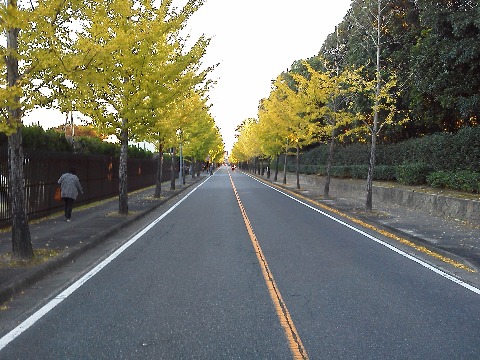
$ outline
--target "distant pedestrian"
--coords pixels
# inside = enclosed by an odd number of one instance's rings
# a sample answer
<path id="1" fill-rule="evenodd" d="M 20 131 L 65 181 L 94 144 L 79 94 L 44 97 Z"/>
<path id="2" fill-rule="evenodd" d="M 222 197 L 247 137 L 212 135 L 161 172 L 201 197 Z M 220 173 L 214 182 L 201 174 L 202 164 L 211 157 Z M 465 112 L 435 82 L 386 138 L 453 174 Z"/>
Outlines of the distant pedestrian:
<path id="1" fill-rule="evenodd" d="M 83 193 L 83 191 L 79 179 L 76 175 L 75 168 L 71 167 L 69 171 L 63 174 L 58 181 L 58 184 L 60 184 L 61 190 L 61 197 L 65 203 L 65 215 L 66 221 L 70 221 L 73 207 L 73 204 L 77 197 L 79 193 Z"/>

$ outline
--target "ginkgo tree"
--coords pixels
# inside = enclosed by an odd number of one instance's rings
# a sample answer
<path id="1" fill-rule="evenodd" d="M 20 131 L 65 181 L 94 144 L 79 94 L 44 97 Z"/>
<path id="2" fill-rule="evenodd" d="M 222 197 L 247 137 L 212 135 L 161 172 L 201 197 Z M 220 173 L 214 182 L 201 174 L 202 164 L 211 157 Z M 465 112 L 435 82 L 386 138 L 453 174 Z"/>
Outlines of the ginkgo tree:
<path id="1" fill-rule="evenodd" d="M 128 143 L 133 133 L 142 133 L 142 129 L 151 123 L 145 118 L 151 113 L 152 105 L 149 103 L 155 99 L 154 92 L 165 90 L 157 87 L 165 79 L 164 86 L 175 87 L 175 83 L 180 81 L 190 63 L 198 62 L 203 55 L 208 41 L 202 37 L 192 48 L 184 53 L 184 41 L 179 34 L 189 17 L 202 5 L 203 1 L 190 1 L 178 12 L 171 9 L 171 1 L 163 1 L 157 8 L 152 1 L 114 0 L 91 3 L 88 9 L 91 20 L 77 42 L 78 53 L 96 53 L 89 67 L 75 79 L 78 88 L 79 102 L 78 109 L 92 118 L 94 124 L 105 132 L 115 133 L 119 139 L 121 144 L 119 173 L 119 213 L 128 215 L 127 158 Z"/>
<path id="2" fill-rule="evenodd" d="M 199 119 L 198 118 L 199 114 L 203 114 L 205 104 L 199 92 L 192 88 L 190 90 L 181 96 L 177 97 L 173 103 L 171 115 L 169 119 L 170 123 L 169 128 L 171 129 L 169 138 L 167 138 L 167 142 L 168 146 L 174 149 L 181 149 L 182 153 L 180 157 L 180 161 L 183 162 L 183 150 L 184 144 L 188 143 L 190 136 L 190 130 Z M 172 162 L 172 174 L 171 189 L 175 189 L 174 165 Z M 183 181 L 183 164 L 181 163 L 179 170 Z"/>
<path id="3" fill-rule="evenodd" d="M 27 218 L 23 171 L 24 157 L 22 146 L 22 119 L 25 113 L 37 106 L 51 105 L 58 94 L 57 90 L 68 74 L 75 70 L 72 59 L 74 54 L 70 50 L 75 40 L 75 32 L 72 28 L 73 22 L 82 20 L 84 1 L 68 0 L 59 1 L 51 0 L 39 0 L 34 2 L 8 0 L 0 5 L 0 30 L 6 38 L 6 44 L 0 44 L 2 76 L 0 80 L 0 131 L 8 135 L 9 191 L 11 203 L 12 231 L 12 249 L 14 256 L 22 258 L 32 258 L 34 254 L 31 242 L 31 236 Z"/>
<path id="4" fill-rule="evenodd" d="M 203 4 L 204 0 L 190 0 L 179 10 L 172 6 L 172 0 L 157 1 L 137 0 L 106 0 L 102 2 L 67 0 L 50 0 L 26 1 L 8 0 L 0 5 L 0 25 L 7 42 L 0 46 L 3 57 L 0 90 L 0 130 L 9 136 L 9 176 L 12 217 L 12 245 L 14 255 L 25 258 L 32 258 L 33 254 L 25 204 L 23 165 L 24 161 L 21 130 L 23 114 L 37 106 L 57 106 L 62 110 L 79 110 L 93 119 L 95 125 L 106 133 L 116 133 L 121 140 L 119 212 L 128 213 L 126 166 L 126 152 L 129 138 L 137 138 L 148 132 L 148 118 L 154 108 L 166 107 L 185 84 L 188 71 L 204 55 L 208 40 L 202 37 L 189 50 L 185 50 L 185 43 L 180 34 L 190 16 Z M 162 93 L 163 105 L 158 99 L 157 93 Z"/>
<path id="5" fill-rule="evenodd" d="M 366 195 L 366 210 L 371 212 L 373 197 L 373 177 L 376 159 L 376 145 L 379 134 L 386 125 L 401 124 L 408 119 L 397 108 L 397 102 L 400 97 L 400 92 L 397 83 L 397 75 L 395 69 L 389 70 L 388 65 L 382 57 L 386 47 L 385 38 L 391 30 L 388 25 L 389 8 L 393 8 L 388 0 L 358 0 L 348 18 L 355 24 L 356 32 L 366 39 L 364 46 L 372 47 L 374 51 L 374 60 L 370 62 L 375 68 L 361 67 L 352 70 L 350 81 L 353 98 L 350 102 L 350 107 L 358 120 L 362 125 L 352 131 L 365 130 L 370 136 L 370 156 L 367 176 Z"/>
<path id="6" fill-rule="evenodd" d="M 301 89 L 298 83 L 288 81 L 292 74 L 281 73 L 273 83 L 271 92 L 269 97 L 264 103 L 266 111 L 270 113 L 270 119 L 282 130 L 279 130 L 286 142 L 285 149 L 285 158 L 284 183 L 286 183 L 286 159 L 288 155 L 289 144 L 293 144 L 296 150 L 296 160 L 297 188 L 300 188 L 299 179 L 299 157 L 300 149 L 309 144 L 317 140 L 319 129 L 319 124 L 310 117 L 306 116 L 305 106 L 301 94 Z"/>
<path id="7" fill-rule="evenodd" d="M 160 198 L 162 187 L 164 156 L 165 151 L 168 147 L 168 140 L 174 137 L 175 129 L 172 120 L 171 113 L 175 105 L 171 102 L 170 103 L 166 103 L 162 106 L 153 106 L 149 115 L 150 123 L 151 124 L 147 132 L 141 132 L 140 139 L 154 144 L 158 152 L 157 172 L 154 195 L 155 198 Z M 174 160 L 172 155 L 172 164 Z"/>
<path id="8" fill-rule="evenodd" d="M 215 136 L 212 141 L 209 148 L 208 153 L 210 160 L 213 164 L 222 162 L 225 152 L 225 148 L 218 128 L 216 126 L 215 128 Z"/>
<path id="9" fill-rule="evenodd" d="M 264 99 L 260 101 L 258 114 L 259 123 L 257 135 L 261 145 L 261 149 L 264 155 L 270 159 L 275 158 L 275 170 L 274 181 L 277 181 L 278 177 L 279 158 L 285 145 L 284 137 L 272 118 L 273 114 L 267 110 L 265 102 L 266 100 Z M 267 177 L 270 177 L 270 167 L 267 171 Z"/>
<path id="10" fill-rule="evenodd" d="M 278 78 L 272 86 L 272 89 L 267 99 L 264 98 L 260 120 L 262 121 L 268 121 L 270 125 L 269 128 L 277 130 L 272 135 L 273 140 L 283 142 L 284 160 L 284 174 L 283 183 L 286 184 L 286 171 L 289 146 L 289 142 L 291 139 L 291 130 L 289 124 L 290 118 L 288 110 L 288 107 L 284 105 L 287 100 L 287 95 L 281 92 L 276 85 Z M 289 88 L 289 92 L 293 94 L 293 93 Z"/>
<path id="11" fill-rule="evenodd" d="M 219 144 L 223 145 L 218 127 L 216 127 L 214 120 L 210 113 L 205 101 L 207 99 L 201 99 L 199 96 L 197 108 L 191 115 L 195 120 L 185 129 L 185 136 L 184 155 L 190 158 L 194 166 L 192 168 L 192 176 L 194 176 L 195 172 L 199 172 L 199 166 L 198 162 L 205 159 L 213 154 L 216 159 L 216 151 L 214 155 L 211 150 L 216 150 Z"/>
<path id="12" fill-rule="evenodd" d="M 211 82 L 206 77 L 213 68 L 213 66 L 201 71 L 199 61 L 192 62 L 192 57 L 188 58 L 182 57 L 183 61 L 177 63 L 178 69 L 187 69 L 180 75 L 168 78 L 163 74 L 159 73 L 157 78 L 153 79 L 153 83 L 148 102 L 149 111 L 147 117 L 146 122 L 142 122 L 143 126 L 141 130 L 137 132 L 139 140 L 154 143 L 159 153 L 156 182 L 154 197 L 159 199 L 161 192 L 161 182 L 163 171 L 163 158 L 164 150 L 168 147 L 172 148 L 178 145 L 175 139 L 178 128 L 178 117 L 182 118 L 182 114 L 179 114 L 180 107 L 179 102 L 185 101 L 192 92 L 197 92 L 202 93 L 207 91 Z M 202 108 L 205 106 L 203 103 L 196 106 Z M 197 56 L 194 60 L 200 58 Z"/>
<path id="13" fill-rule="evenodd" d="M 304 110 L 304 117 L 310 121 L 317 124 L 317 129 L 316 137 L 319 140 L 330 134 L 330 139 L 329 154 L 327 164 L 326 180 L 324 188 L 324 196 L 329 197 L 330 171 L 333 160 L 334 147 L 338 128 L 350 124 L 353 120 L 353 116 L 347 107 L 345 102 L 346 98 L 346 86 L 349 82 L 350 76 L 349 70 L 345 70 L 340 73 L 338 70 L 316 69 L 307 61 L 301 62 L 305 68 L 307 76 L 293 73 L 292 76 L 298 85 L 300 100 Z"/>
<path id="14" fill-rule="evenodd" d="M 363 68 L 360 68 L 351 73 L 350 80 L 350 97 L 348 106 L 356 121 L 356 126 L 354 123 L 348 131 L 344 132 L 343 136 L 348 136 L 354 134 L 367 134 L 370 138 L 370 156 L 367 179 L 367 186 L 366 209 L 372 210 L 373 175 L 376 157 L 376 148 L 377 140 L 384 127 L 391 125 L 400 125 L 408 121 L 408 113 L 397 109 L 397 102 L 399 95 L 395 73 L 392 73 L 386 81 L 381 80 L 381 85 L 378 85 L 378 79 L 369 79 Z"/>
<path id="15" fill-rule="evenodd" d="M 248 163 L 251 159 L 255 159 L 262 154 L 260 143 L 260 139 L 258 138 L 256 130 L 258 125 L 258 119 L 254 118 L 246 118 L 237 128 L 237 140 L 234 145 L 232 149 L 232 155 L 237 161 L 244 162 Z"/>

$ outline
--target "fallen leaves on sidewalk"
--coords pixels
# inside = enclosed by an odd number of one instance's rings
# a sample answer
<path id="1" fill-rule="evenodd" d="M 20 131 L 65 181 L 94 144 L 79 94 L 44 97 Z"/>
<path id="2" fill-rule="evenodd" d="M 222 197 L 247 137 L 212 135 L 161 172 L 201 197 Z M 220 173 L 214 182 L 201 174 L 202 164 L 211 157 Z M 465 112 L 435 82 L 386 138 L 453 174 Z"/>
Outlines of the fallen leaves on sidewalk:
<path id="1" fill-rule="evenodd" d="M 15 256 L 11 252 L 5 253 L 0 255 L 0 268 L 7 268 L 24 267 L 35 266 L 47 261 L 59 255 L 61 251 L 49 249 L 34 249 L 34 258 L 29 260 L 21 259 Z"/>

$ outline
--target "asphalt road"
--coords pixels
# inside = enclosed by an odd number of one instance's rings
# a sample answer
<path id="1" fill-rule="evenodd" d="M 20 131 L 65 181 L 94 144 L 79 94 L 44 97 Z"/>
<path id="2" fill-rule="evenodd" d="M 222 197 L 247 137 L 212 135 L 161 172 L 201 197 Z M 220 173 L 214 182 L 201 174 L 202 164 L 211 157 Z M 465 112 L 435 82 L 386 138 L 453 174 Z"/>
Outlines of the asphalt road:
<path id="1" fill-rule="evenodd" d="M 465 287 L 425 264 L 385 245 L 381 237 L 375 238 L 315 210 L 241 173 L 222 168 L 179 202 L 160 209 L 150 223 L 142 223 L 138 233 L 129 235 L 125 245 L 64 291 L 56 296 L 22 325 L 0 340 L 0 359 L 290 359 L 295 358 L 330 359 L 480 359 L 480 297 L 478 289 Z"/>

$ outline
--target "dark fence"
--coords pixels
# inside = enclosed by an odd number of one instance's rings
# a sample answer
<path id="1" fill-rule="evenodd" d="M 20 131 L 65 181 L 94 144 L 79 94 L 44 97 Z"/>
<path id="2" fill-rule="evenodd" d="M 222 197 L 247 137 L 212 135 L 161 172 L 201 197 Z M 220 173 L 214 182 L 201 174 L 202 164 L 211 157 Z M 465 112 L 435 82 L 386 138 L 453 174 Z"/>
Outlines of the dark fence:
<path id="1" fill-rule="evenodd" d="M 63 209 L 64 203 L 55 201 L 54 196 L 60 176 L 72 166 L 76 169 L 76 173 L 80 180 L 84 193 L 77 198 L 77 204 L 88 203 L 119 195 L 119 161 L 118 157 L 62 153 L 27 152 L 25 156 L 24 169 L 25 180 L 26 208 L 29 219 L 41 217 Z M 127 164 L 128 182 L 128 191 L 133 191 L 150 186 L 155 184 L 158 161 L 153 159 L 129 159 Z M 3 150 L 0 159 L 0 227 L 7 227 L 11 222 L 9 193 L 8 160 L 6 154 Z M 164 162 L 162 182 L 171 179 L 171 162 Z"/>

